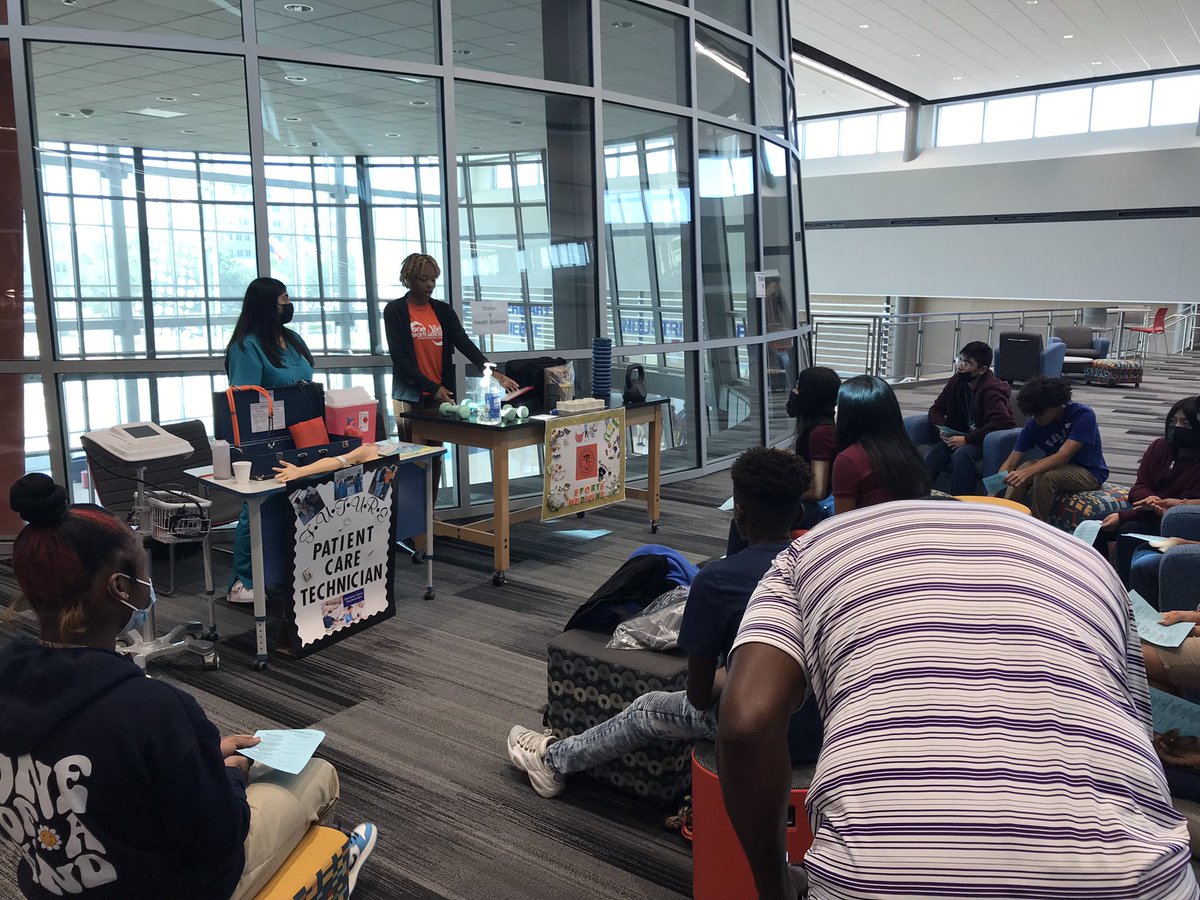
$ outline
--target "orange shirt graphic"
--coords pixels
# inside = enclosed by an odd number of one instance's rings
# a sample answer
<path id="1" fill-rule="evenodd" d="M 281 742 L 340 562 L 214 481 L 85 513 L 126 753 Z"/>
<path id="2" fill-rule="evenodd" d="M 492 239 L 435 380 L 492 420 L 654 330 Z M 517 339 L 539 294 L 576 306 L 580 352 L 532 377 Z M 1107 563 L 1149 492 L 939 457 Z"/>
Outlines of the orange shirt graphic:
<path id="1" fill-rule="evenodd" d="M 410 302 L 408 308 L 416 362 L 422 374 L 437 384 L 442 384 L 443 347 L 443 331 L 432 305 L 428 304 L 421 306 L 415 305 Z"/>

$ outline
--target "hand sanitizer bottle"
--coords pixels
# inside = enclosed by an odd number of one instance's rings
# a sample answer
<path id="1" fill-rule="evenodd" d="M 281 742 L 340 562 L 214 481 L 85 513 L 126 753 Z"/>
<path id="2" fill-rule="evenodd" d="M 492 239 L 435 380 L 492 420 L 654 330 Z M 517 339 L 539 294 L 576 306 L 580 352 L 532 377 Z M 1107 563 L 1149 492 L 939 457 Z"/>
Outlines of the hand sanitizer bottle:
<path id="1" fill-rule="evenodd" d="M 480 405 L 476 421 L 482 424 L 498 424 L 502 421 L 500 412 L 504 393 L 503 389 L 493 376 L 494 364 L 486 362 L 480 384 Z"/>

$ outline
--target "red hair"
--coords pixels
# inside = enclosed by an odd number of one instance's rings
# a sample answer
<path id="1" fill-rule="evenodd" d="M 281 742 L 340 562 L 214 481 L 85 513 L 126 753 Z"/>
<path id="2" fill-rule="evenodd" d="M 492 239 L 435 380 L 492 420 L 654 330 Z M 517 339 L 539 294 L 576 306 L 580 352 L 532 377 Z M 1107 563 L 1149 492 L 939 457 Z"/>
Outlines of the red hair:
<path id="1" fill-rule="evenodd" d="M 128 557 L 120 563 L 127 569 L 132 562 L 132 532 L 121 520 L 103 508 L 88 504 L 69 507 L 57 525 L 26 525 L 14 541 L 12 561 L 14 572 L 25 598 L 44 622 L 55 616 L 63 633 L 80 633 L 86 625 L 85 609 L 89 586 L 97 571 L 121 555 Z"/>

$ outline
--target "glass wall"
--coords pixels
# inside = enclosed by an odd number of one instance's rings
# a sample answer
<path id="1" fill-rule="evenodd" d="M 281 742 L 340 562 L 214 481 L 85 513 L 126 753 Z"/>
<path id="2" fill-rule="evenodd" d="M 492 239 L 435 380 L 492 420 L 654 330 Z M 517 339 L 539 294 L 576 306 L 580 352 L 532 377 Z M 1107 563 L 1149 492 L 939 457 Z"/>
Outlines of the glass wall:
<path id="1" fill-rule="evenodd" d="M 186 9 L 174 0 L 125 0 L 117 10 L 54 0 L 26 0 L 23 21 L 7 23 L 0 47 L 1 275 L 0 391 L 14 438 L 0 448 L 8 476 L 24 465 L 70 478 L 77 499 L 88 497 L 79 435 L 124 421 L 200 419 L 211 427 L 211 394 L 225 387 L 223 357 L 248 282 L 260 274 L 282 279 L 295 301 L 295 326 L 317 356 L 319 375 L 329 387 L 361 384 L 383 402 L 391 396 L 390 361 L 381 323 L 382 307 L 405 292 L 397 275 L 405 255 L 424 251 L 442 263 L 437 296 L 452 303 L 473 339 L 496 360 L 563 355 L 576 365 L 578 394 L 590 391 L 590 342 L 598 334 L 614 338 L 613 382 L 621 385 L 627 365 L 642 365 L 650 391 L 671 398 L 660 442 L 668 474 L 719 467 L 747 445 L 787 435 L 776 393 L 789 387 L 801 362 L 807 306 L 800 234 L 799 157 L 787 127 L 794 107 L 785 7 L 776 0 L 709 0 L 653 6 L 632 0 L 416 0 L 359 8 L 244 0 Z M 443 502 L 461 509 L 492 499 L 487 454 L 462 455 L 445 466 Z M 476 337 L 472 312 L 484 302 L 508 309 L 507 330 Z M 643 475 L 649 435 L 632 430 L 630 476 Z M 512 463 L 534 490 L 542 465 L 535 448 Z M 37 40 L 42 25 L 72 30 L 69 42 Z M 475 373 L 460 365 L 457 392 L 469 392 Z M 13 92 L 14 69 L 30 90 Z"/>

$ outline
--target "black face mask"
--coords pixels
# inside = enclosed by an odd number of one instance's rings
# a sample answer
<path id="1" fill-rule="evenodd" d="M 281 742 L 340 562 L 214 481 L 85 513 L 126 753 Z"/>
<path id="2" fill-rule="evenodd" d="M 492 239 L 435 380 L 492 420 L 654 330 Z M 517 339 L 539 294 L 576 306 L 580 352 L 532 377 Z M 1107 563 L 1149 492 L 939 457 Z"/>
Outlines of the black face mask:
<path id="1" fill-rule="evenodd" d="M 1197 434 L 1195 429 L 1189 427 L 1183 428 L 1171 423 L 1166 428 L 1166 440 L 1173 449 L 1180 450 L 1190 450 L 1200 447 L 1200 434 Z"/>
<path id="2" fill-rule="evenodd" d="M 279 315 L 281 323 L 285 325 L 292 321 L 294 313 L 294 308 L 292 303 L 287 303 L 280 312 Z"/>

